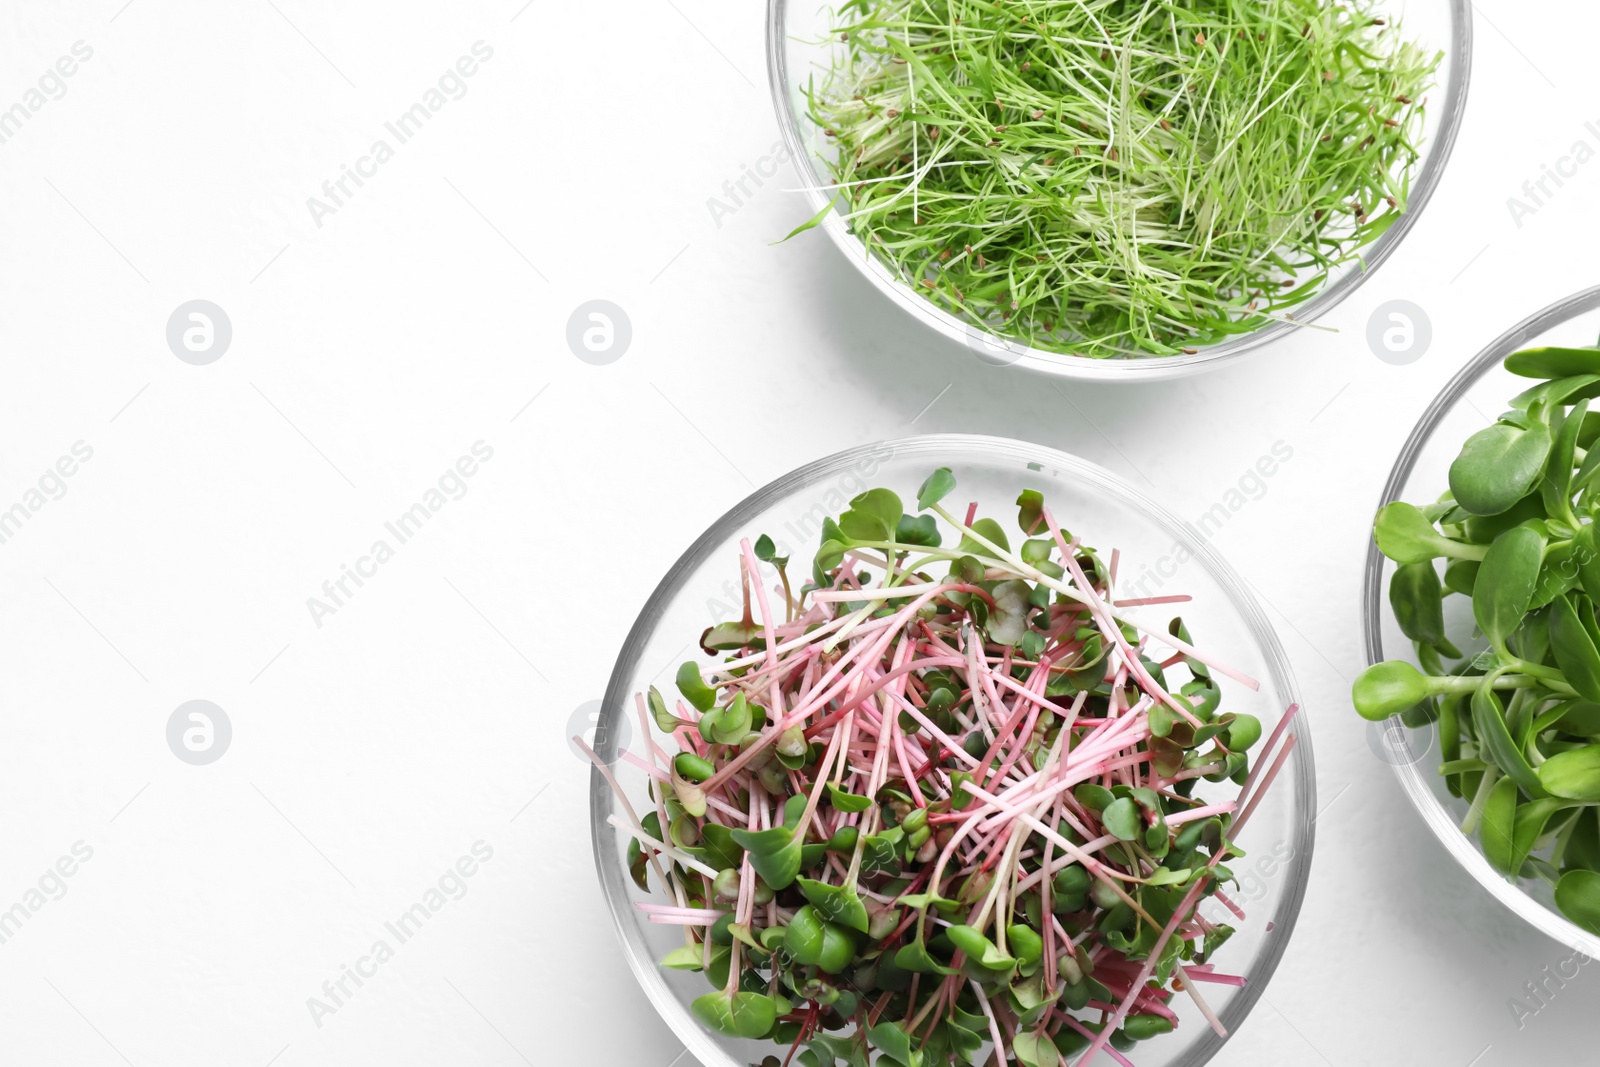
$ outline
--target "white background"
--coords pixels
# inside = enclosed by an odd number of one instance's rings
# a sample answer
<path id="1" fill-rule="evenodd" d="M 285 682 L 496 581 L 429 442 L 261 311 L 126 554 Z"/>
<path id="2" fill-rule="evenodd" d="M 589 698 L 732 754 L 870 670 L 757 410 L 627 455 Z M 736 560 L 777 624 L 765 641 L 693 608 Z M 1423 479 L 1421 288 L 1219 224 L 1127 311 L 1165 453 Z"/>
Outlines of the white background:
<path id="1" fill-rule="evenodd" d="M 614 652 L 651 586 L 700 529 L 756 486 L 828 451 L 914 432 L 964 431 L 1025 437 L 1102 462 L 1196 518 L 1280 440 L 1294 455 L 1215 539 L 1267 602 L 1309 700 L 1323 802 L 1314 882 L 1289 954 L 1261 1005 L 1216 1063 L 1513 1065 L 1591 1057 L 1600 975 L 1592 965 L 1519 1029 L 1508 1000 L 1570 953 L 1522 925 L 1452 867 L 1373 752 L 1346 695 L 1360 664 L 1358 586 L 1369 514 L 1399 444 L 1429 398 L 1463 361 L 1516 319 L 1596 280 L 1598 161 L 1517 227 L 1505 201 L 1582 138 L 1600 146 L 1592 53 L 1600 16 L 1591 4 L 1483 0 L 1468 119 L 1444 185 L 1404 247 L 1327 325 L 1213 375 L 1140 388 L 1080 387 L 991 367 L 916 326 L 864 285 L 820 234 L 769 247 L 805 215 L 787 166 L 720 226 L 706 204 L 778 139 L 764 76 L 762 11 L 753 0 L 317 5 L 303 0 L 97 0 L 72 5 L 6 2 L 0 12 L 0 108 L 11 106 L 80 39 L 94 54 L 0 151 L 0 510 L 19 501 L 78 440 L 94 453 L 0 550 L 0 910 L 20 901 L 79 840 L 94 853 L 0 950 L 0 1063 L 89 1065 L 586 1064 L 667 1067 L 681 1049 L 631 983 L 598 896 L 587 840 L 586 771 L 562 741 L 573 710 L 601 695 Z M 479 440 L 494 454 L 413 540 L 318 627 L 306 605 Z M 318 227 L 306 204 L 481 39 L 494 53 L 412 141 Z M 480 840 L 494 851 L 465 889 L 319 1026 L 306 1006 Z M 1432 348 L 1409 367 L 1380 363 L 1363 339 L 1370 312 L 1391 297 L 1415 301 L 1432 318 Z M 179 362 L 164 340 L 168 315 L 195 297 L 217 302 L 232 320 L 232 346 L 209 367 Z M 597 297 L 625 308 L 634 336 L 621 360 L 599 367 L 575 359 L 564 338 L 572 310 Z M 165 742 L 169 714 L 196 697 L 227 710 L 232 747 L 209 767 L 181 763 Z"/>

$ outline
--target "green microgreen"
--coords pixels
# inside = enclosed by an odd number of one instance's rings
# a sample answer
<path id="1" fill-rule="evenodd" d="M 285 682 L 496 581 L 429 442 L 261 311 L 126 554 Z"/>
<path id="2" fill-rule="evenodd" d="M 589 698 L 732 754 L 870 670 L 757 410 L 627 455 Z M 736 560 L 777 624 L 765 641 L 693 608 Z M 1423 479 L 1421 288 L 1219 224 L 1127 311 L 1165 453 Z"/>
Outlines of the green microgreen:
<path id="1" fill-rule="evenodd" d="M 1080 0 L 855 0 L 839 7 L 830 30 L 828 66 L 805 87 L 810 118 L 823 135 L 834 203 L 869 249 L 926 299 L 983 330 L 1050 351 L 1096 356 L 1178 353 L 1283 320 L 1404 213 L 1424 121 L 1424 94 L 1442 57 L 1423 51 L 1369 0 L 1190 0 L 1184 3 L 1084 3 Z M 795 233 L 821 222 L 826 208 Z"/>
<path id="2" fill-rule="evenodd" d="M 1416 663 L 1393 659 L 1369 667 L 1352 685 L 1355 710 L 1372 721 L 1397 715 L 1409 726 L 1437 723 L 1446 790 L 1467 804 L 1462 831 L 1475 834 L 1489 863 L 1509 879 L 1541 879 L 1554 885 L 1556 905 L 1569 920 L 1600 934 L 1600 615 L 1600 554 L 1595 523 L 1600 507 L 1593 471 L 1600 469 L 1599 428 L 1587 409 L 1600 388 L 1600 348 L 1537 348 L 1505 358 L 1507 371 L 1542 381 L 1512 398 L 1509 410 L 1466 440 L 1448 471 L 1449 493 L 1422 508 L 1397 501 L 1380 510 L 1373 526 L 1378 549 L 1398 564 L 1390 582 L 1389 602 L 1400 631 L 1414 644 Z M 1472 633 L 1449 635 L 1451 595 L 1470 600 Z"/>

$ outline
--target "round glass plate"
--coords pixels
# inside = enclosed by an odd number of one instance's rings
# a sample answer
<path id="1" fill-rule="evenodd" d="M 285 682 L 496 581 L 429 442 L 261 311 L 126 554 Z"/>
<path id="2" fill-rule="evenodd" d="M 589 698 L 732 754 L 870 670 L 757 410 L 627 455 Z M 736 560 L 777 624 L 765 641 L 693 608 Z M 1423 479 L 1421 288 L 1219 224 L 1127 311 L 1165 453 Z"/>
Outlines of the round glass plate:
<path id="1" fill-rule="evenodd" d="M 738 546 L 740 537 L 771 536 L 780 554 L 809 560 L 824 516 L 835 516 L 864 489 L 884 485 L 911 501 L 926 475 L 940 466 L 951 467 L 958 481 L 952 500 L 977 501 L 984 514 L 1010 513 L 1023 488 L 1039 489 L 1062 523 L 1102 552 L 1120 549 L 1118 590 L 1126 597 L 1189 593 L 1180 613 L 1197 646 L 1260 682 L 1258 692 L 1224 679 L 1223 708 L 1257 715 L 1269 732 L 1299 699 L 1288 661 L 1254 596 L 1195 529 L 1112 473 L 1068 454 L 1011 439 L 941 434 L 862 446 L 814 462 L 765 486 L 720 518 L 676 562 L 646 603 L 620 651 L 595 732 L 597 755 L 612 765 L 637 809 L 646 796 L 644 773 L 617 759 L 621 747 L 643 752 L 634 696 L 653 684 L 669 692 L 677 665 L 692 656 L 703 629 L 740 613 Z M 1261 995 L 1288 942 L 1304 893 L 1312 853 L 1315 783 L 1310 735 L 1303 710 L 1290 725 L 1299 742 L 1240 837 L 1248 857 L 1230 865 L 1241 882 L 1234 896 L 1249 918 L 1239 921 L 1208 900 L 1205 914 L 1238 927 L 1215 961 L 1220 970 L 1246 978 L 1243 988 L 1207 984 L 1203 995 L 1232 1033 Z M 740 1067 L 782 1050 L 773 1044 L 732 1040 L 705 1031 L 689 1012 L 689 1001 L 709 989 L 703 975 L 660 968 L 658 960 L 683 942 L 680 930 L 647 921 L 634 902 L 650 899 L 628 876 L 625 839 L 606 820 L 621 808 L 601 773 L 591 776 L 592 836 L 599 878 L 628 962 L 652 1003 L 692 1053 L 707 1067 Z M 1224 1043 L 1182 994 L 1172 1002 L 1181 1020 L 1176 1032 L 1139 1044 L 1135 1058 L 1140 1067 L 1195 1067 L 1208 1061 Z M 1162 627 L 1175 611 L 1170 605 L 1134 609 Z M 1238 790 L 1220 785 L 1206 797 L 1223 800 Z"/>
<path id="2" fill-rule="evenodd" d="M 1426 410 L 1400 452 L 1377 507 L 1399 500 L 1418 503 L 1434 500 L 1448 488 L 1448 469 L 1467 437 L 1491 423 L 1510 398 L 1534 383 L 1504 370 L 1503 358 L 1524 348 L 1548 345 L 1590 346 L 1600 334 L 1600 286 L 1561 299 L 1510 329 L 1478 354 L 1444 388 Z M 1546 935 L 1593 956 L 1600 956 L 1600 939 L 1572 924 L 1555 909 L 1552 886 L 1538 878 L 1509 881 L 1489 864 L 1476 841 L 1460 831 L 1469 803 L 1450 795 L 1438 770 L 1437 732 L 1431 727 L 1408 730 L 1397 717 L 1368 727 L 1383 734 L 1376 736 L 1411 802 L 1454 859 L 1491 894 Z M 1395 565 L 1369 543 L 1362 606 L 1367 662 L 1398 658 L 1415 661 L 1412 643 L 1398 630 L 1386 594 Z M 1448 597 L 1446 625 L 1454 635 L 1472 632 L 1471 606 L 1464 597 Z"/>
<path id="3" fill-rule="evenodd" d="M 1134 382 L 1174 378 L 1221 366 L 1299 328 L 1279 321 L 1188 354 L 1095 358 L 1059 353 L 1000 338 L 931 303 L 904 281 L 887 262 L 870 254 L 836 208 L 819 225 L 866 281 L 919 322 L 967 348 L 984 361 L 1080 380 Z M 1472 19 L 1469 0 L 1403 0 L 1387 7 L 1403 20 L 1403 32 L 1430 53 L 1443 53 L 1423 131 L 1420 158 L 1413 172 L 1406 214 L 1362 251 L 1361 258 L 1339 269 L 1323 284 L 1320 293 L 1294 310 L 1298 324 L 1313 322 L 1349 296 L 1390 255 L 1411 230 L 1436 189 L 1453 148 L 1466 103 L 1472 48 Z M 807 116 L 804 88 L 813 75 L 828 68 L 829 13 L 821 0 L 768 0 L 767 53 L 769 82 L 783 138 L 805 190 L 808 216 L 821 211 L 832 197 L 822 190 L 830 181 L 822 134 Z"/>

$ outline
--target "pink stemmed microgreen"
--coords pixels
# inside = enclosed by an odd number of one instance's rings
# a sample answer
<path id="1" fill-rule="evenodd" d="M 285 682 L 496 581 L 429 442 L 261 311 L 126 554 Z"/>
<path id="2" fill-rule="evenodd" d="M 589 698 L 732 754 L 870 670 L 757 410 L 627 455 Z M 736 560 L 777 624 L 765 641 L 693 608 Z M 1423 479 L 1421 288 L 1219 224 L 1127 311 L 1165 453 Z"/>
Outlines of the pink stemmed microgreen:
<path id="1" fill-rule="evenodd" d="M 638 715 L 677 743 L 676 756 L 651 740 L 623 762 L 643 772 L 654 810 L 639 819 L 611 768 L 595 761 L 624 802 L 610 823 L 629 838 L 628 866 L 640 888 L 665 887 L 672 903 L 639 902 L 649 922 L 682 928 L 685 941 L 662 964 L 705 973 L 714 990 L 693 1002 L 695 1015 L 720 1034 L 777 1040 L 805 1067 L 846 1063 L 938 1067 L 982 1063 L 995 1049 L 1024 1067 L 1112 1058 L 1177 1026 L 1173 997 L 1183 991 L 1218 1034 L 1224 1027 L 1195 985 L 1236 986 L 1243 981 L 1214 971 L 1212 957 L 1233 930 L 1198 913 L 1207 898 L 1238 912 L 1221 890 L 1236 837 L 1294 748 L 1290 708 L 1264 745 L 1254 716 L 1220 711 L 1223 678 L 1255 691 L 1255 681 L 1192 645 L 1181 618 L 1154 627 L 1129 612 L 1188 601 L 1182 594 L 1118 600 L 1113 589 L 1117 569 L 1063 530 L 1036 491 L 1017 499 L 1024 543 L 1014 551 L 1002 525 L 969 506 L 961 519 L 939 505 L 955 478 L 941 468 L 919 490 L 916 517 L 886 488 L 859 494 L 839 518 L 826 520 L 809 579 L 798 588 L 768 537 L 739 543 L 745 616 L 702 633 L 701 647 L 722 661 L 681 665 L 672 707 L 653 686 L 639 701 Z M 957 544 L 947 547 L 934 516 L 955 530 Z"/>

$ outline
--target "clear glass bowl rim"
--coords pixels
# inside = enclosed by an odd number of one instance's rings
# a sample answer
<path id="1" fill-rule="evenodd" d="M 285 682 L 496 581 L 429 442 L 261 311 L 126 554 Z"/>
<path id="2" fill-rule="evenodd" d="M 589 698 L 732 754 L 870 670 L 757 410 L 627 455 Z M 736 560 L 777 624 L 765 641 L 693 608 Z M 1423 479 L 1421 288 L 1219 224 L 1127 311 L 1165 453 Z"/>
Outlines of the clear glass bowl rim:
<path id="1" fill-rule="evenodd" d="M 1496 872 L 1432 791 L 1433 764 L 1423 758 L 1394 764 L 1394 771 L 1411 803 L 1456 862 L 1506 907 L 1552 939 L 1600 959 L 1600 940 L 1539 903 Z M 1418 459 L 1436 427 L 1478 380 L 1508 356 L 1558 325 L 1600 307 L 1600 285 L 1565 297 L 1512 326 L 1470 361 L 1444 386 L 1422 415 L 1401 450 L 1380 497 L 1378 509 L 1399 499 Z M 1372 665 L 1383 660 L 1382 619 L 1387 603 L 1383 586 L 1385 559 L 1368 537 L 1361 607 L 1367 663 Z M 1407 736 L 1397 716 L 1387 720 Z"/>
<path id="2" fill-rule="evenodd" d="M 1293 827 L 1293 858 L 1285 864 L 1285 891 L 1272 915 L 1252 915 L 1252 922 L 1270 923 L 1272 933 L 1247 976 L 1248 982 L 1218 1015 L 1230 1034 L 1236 1032 L 1266 988 L 1291 940 L 1307 887 L 1315 842 L 1316 776 L 1309 721 L 1288 659 L 1252 590 L 1190 524 L 1111 471 L 1071 454 L 1015 439 L 965 434 L 918 435 L 857 446 L 804 465 L 755 491 L 716 520 L 674 563 L 645 603 L 623 643 L 605 693 L 595 735 L 597 754 L 614 761 L 617 731 L 608 727 L 619 714 L 629 714 L 632 684 L 654 624 L 691 574 L 735 532 L 746 529 L 759 514 L 797 490 L 850 467 L 887 445 L 896 457 L 959 453 L 973 458 L 1040 462 L 1093 483 L 1118 498 L 1187 549 L 1228 598 L 1257 644 L 1275 690 L 1297 708 L 1294 717 L 1297 745 L 1290 762 L 1293 778 L 1276 782 L 1274 789 L 1293 788 L 1299 816 Z M 611 787 L 597 769 L 590 769 L 591 840 L 598 878 L 629 966 L 649 1000 L 686 1048 L 708 1067 L 742 1067 L 695 1020 L 662 979 L 659 965 L 626 921 L 631 880 L 618 858 L 617 832 L 604 820 L 611 797 Z M 1176 1067 L 1202 1067 L 1227 1041 L 1207 1028 Z"/>
<path id="3" fill-rule="evenodd" d="M 1449 6 L 1451 22 L 1450 71 L 1441 117 L 1432 145 L 1425 146 L 1421 169 L 1411 190 L 1410 209 L 1389 229 L 1363 251 L 1361 264 L 1350 269 L 1295 313 L 1301 325 L 1315 321 L 1351 295 L 1393 252 L 1419 219 L 1441 179 L 1454 148 L 1467 100 L 1471 69 L 1473 30 L 1470 0 L 1442 0 Z M 1007 341 L 1007 348 L 1017 356 L 1011 365 L 1072 380 L 1136 382 L 1162 380 L 1217 368 L 1274 341 L 1299 327 L 1276 321 L 1251 332 L 1190 354 L 1104 359 L 1067 355 Z M 767 62 L 770 91 L 784 142 L 804 187 L 811 214 L 822 210 L 827 201 L 818 187 L 825 183 L 805 145 L 789 94 L 785 28 L 790 0 L 767 0 Z M 922 323 L 960 344 L 972 338 L 966 323 L 921 297 L 863 248 L 862 242 L 846 232 L 836 209 L 830 212 L 821 226 L 846 258 L 883 294 Z M 820 5 L 821 0 L 795 0 Z"/>

